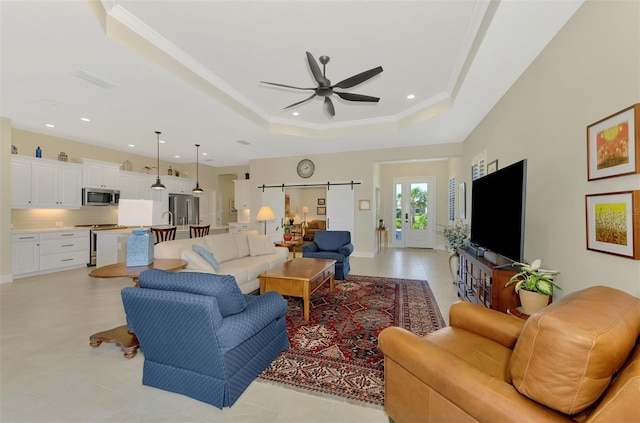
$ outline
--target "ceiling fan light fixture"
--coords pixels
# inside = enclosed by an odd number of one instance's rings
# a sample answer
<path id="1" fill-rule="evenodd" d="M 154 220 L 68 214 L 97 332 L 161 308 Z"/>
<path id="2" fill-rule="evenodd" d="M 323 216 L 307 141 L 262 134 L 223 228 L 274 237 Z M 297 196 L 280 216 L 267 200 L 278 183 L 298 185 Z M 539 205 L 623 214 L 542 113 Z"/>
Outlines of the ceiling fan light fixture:
<path id="1" fill-rule="evenodd" d="M 160 168 L 159 151 L 160 141 L 159 137 L 161 133 L 162 132 L 156 131 L 155 132 L 157 136 L 157 177 L 156 182 L 152 185 L 151 186 L 152 189 L 158 189 L 156 190 L 166 189 L 166 187 L 161 183 L 160 174 Z"/>
<path id="2" fill-rule="evenodd" d="M 199 194 L 203 192 L 203 190 L 199 185 L 199 148 L 200 144 L 195 144 L 197 150 L 196 157 L 197 160 L 196 165 L 197 178 L 196 181 L 196 187 L 192 189 L 193 194 L 194 193 Z"/>

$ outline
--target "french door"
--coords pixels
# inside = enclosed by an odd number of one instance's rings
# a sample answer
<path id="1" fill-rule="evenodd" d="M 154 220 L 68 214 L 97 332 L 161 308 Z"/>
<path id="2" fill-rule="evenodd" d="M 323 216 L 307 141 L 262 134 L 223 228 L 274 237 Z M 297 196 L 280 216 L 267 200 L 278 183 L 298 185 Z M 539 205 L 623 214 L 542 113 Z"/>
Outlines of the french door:
<path id="1" fill-rule="evenodd" d="M 436 207 L 435 202 L 436 198 L 435 191 L 435 177 L 416 177 L 414 178 L 394 178 L 394 212 L 395 220 L 391 226 L 392 240 L 392 245 L 396 247 L 417 248 L 434 248 L 435 232 L 435 213 Z"/>

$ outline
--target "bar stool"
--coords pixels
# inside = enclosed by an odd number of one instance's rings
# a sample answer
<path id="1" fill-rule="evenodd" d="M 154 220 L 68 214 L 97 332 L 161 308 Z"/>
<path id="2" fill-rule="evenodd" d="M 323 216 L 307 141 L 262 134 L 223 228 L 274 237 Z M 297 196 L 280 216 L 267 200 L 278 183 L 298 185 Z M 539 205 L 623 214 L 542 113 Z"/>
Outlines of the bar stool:
<path id="1" fill-rule="evenodd" d="M 155 244 L 165 241 L 175 240 L 176 231 L 176 227 L 174 226 L 169 228 L 151 228 L 151 230 L 155 236 Z"/>
<path id="2" fill-rule="evenodd" d="M 210 225 L 202 226 L 190 225 L 190 238 L 203 237 L 209 234 Z"/>

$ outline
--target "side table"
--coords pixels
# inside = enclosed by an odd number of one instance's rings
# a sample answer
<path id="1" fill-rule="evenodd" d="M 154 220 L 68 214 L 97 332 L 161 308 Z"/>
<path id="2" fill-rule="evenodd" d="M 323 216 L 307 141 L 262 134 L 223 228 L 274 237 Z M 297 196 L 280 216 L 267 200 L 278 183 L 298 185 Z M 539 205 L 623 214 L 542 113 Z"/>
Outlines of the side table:
<path id="1" fill-rule="evenodd" d="M 188 263 L 180 259 L 157 259 L 147 266 L 137 266 L 127 267 L 125 263 L 117 263 L 104 266 L 93 269 L 89 274 L 90 277 L 97 278 L 118 278 L 129 277 L 133 279 L 134 286 L 138 287 L 138 277 L 143 271 L 154 268 L 162 270 L 173 271 L 179 270 L 185 268 Z M 139 343 L 135 334 L 129 330 L 126 324 L 112 329 L 96 333 L 89 337 L 89 345 L 95 348 L 99 346 L 104 342 L 109 343 L 114 343 L 122 349 L 125 358 L 130 359 L 136 355 L 139 347 Z"/>
<path id="2" fill-rule="evenodd" d="M 299 243 L 296 241 L 283 241 L 281 242 L 274 242 L 274 245 L 278 247 L 284 247 L 290 249 L 293 253 L 293 257 L 295 260 L 296 256 L 296 247 Z"/>
<path id="3" fill-rule="evenodd" d="M 385 226 L 385 228 L 378 228 L 376 229 L 377 235 L 377 243 L 378 251 L 380 251 L 382 247 L 382 241 L 384 236 L 384 245 L 385 251 L 388 247 L 388 230 Z"/>

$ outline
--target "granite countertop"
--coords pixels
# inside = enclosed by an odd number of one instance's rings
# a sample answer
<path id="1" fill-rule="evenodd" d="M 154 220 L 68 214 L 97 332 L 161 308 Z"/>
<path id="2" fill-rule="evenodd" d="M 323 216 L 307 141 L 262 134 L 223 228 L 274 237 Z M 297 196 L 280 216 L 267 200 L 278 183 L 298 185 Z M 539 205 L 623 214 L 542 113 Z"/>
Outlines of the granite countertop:
<path id="1" fill-rule="evenodd" d="M 83 227 L 76 227 L 70 226 L 68 227 L 40 228 L 38 229 L 12 229 L 11 234 L 31 233 L 54 232 L 81 231 L 89 231 L 91 228 Z M 136 227 L 124 227 L 122 228 L 99 231 L 99 233 L 127 234 L 130 234 L 132 229 Z M 189 225 L 179 225 L 176 230 L 180 232 L 185 231 L 189 231 Z M 211 226 L 210 230 L 228 229 L 228 225 L 221 225 L 219 226 Z M 162 228 L 169 227 L 168 225 L 159 225 L 154 227 Z"/>
<path id="2" fill-rule="evenodd" d="M 12 229 L 12 234 L 29 233 L 54 232 L 80 231 L 89 231 L 89 228 L 77 227 L 56 227 L 52 228 L 28 229 Z"/>

